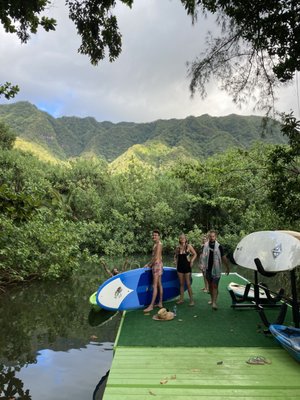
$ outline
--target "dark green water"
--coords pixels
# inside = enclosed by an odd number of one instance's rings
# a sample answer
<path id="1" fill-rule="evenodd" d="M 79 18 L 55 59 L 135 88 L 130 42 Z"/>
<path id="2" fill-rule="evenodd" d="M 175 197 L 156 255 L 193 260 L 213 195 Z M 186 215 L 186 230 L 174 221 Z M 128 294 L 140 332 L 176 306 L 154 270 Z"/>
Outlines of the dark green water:
<path id="1" fill-rule="evenodd" d="M 112 349 L 119 323 L 120 317 L 119 313 L 104 311 L 99 314 L 92 312 L 88 301 L 89 297 L 106 277 L 99 273 L 99 267 L 87 267 L 70 281 L 50 282 L 44 283 L 38 282 L 22 287 L 15 287 L 0 296 L 0 399 L 65 400 L 101 399 L 101 389 L 98 385 L 102 378 L 109 371 L 112 359 Z"/>

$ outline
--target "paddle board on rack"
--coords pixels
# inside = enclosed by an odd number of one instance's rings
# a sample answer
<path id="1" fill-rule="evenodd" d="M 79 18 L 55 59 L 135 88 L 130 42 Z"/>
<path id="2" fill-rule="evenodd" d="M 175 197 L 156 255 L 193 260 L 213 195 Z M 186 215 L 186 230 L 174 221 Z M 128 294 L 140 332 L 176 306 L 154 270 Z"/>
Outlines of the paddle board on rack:
<path id="1" fill-rule="evenodd" d="M 240 284 L 234 282 L 230 282 L 227 287 L 227 288 L 228 291 L 232 290 L 235 295 L 239 298 L 242 298 L 244 295 L 246 287 L 246 285 Z M 251 287 L 247 295 L 247 298 L 250 300 L 254 300 L 254 289 L 255 288 Z M 259 295 L 260 299 L 267 299 L 267 297 L 266 293 L 263 289 L 259 289 Z M 273 295 L 270 296 L 274 297 Z"/>
<path id="2" fill-rule="evenodd" d="M 98 289 L 96 296 L 97 303 L 100 307 L 111 310 L 126 310 L 142 308 L 150 304 L 151 302 L 153 290 L 152 285 L 152 270 L 149 268 L 140 268 L 121 273 L 106 280 Z M 163 270 L 162 280 L 163 290 L 163 301 L 166 301 L 176 297 L 179 295 L 179 282 L 176 268 L 168 267 L 164 267 Z"/>
<path id="3" fill-rule="evenodd" d="M 235 262 L 240 266 L 254 270 L 258 270 L 253 259 L 258 258 L 261 262 L 265 271 L 270 272 L 275 272 L 291 270 L 300 265 L 300 240 L 296 237 L 296 232 L 286 231 L 261 231 L 257 232 L 254 232 L 244 237 L 237 245 L 233 255 Z"/>

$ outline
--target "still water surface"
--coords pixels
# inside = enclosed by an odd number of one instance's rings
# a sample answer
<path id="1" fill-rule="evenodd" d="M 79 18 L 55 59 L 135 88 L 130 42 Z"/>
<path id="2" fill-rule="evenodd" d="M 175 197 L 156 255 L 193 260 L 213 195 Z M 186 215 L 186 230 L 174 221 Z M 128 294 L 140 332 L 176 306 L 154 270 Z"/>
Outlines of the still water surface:
<path id="1" fill-rule="evenodd" d="M 72 400 L 101 399 L 103 384 L 99 388 L 99 383 L 109 370 L 111 365 L 113 344 L 119 324 L 120 314 L 106 311 L 99 313 L 92 312 L 88 301 L 89 297 L 106 277 L 99 273 L 99 266 L 86 268 L 70 281 L 50 282 L 36 282 L 24 287 L 15 287 L 0 296 L 0 399 L 45 400 Z"/>

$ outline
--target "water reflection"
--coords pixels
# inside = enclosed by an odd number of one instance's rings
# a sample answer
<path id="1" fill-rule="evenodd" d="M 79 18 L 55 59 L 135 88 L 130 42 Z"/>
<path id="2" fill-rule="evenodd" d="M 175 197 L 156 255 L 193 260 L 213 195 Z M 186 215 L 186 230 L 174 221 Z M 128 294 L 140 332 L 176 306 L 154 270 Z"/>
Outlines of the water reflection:
<path id="1" fill-rule="evenodd" d="M 7 367 L 3 365 L 0 365 L 0 389 L 1 399 L 7 400 L 12 399 L 16 399 L 31 400 L 32 398 L 30 394 L 28 389 L 24 389 L 24 385 L 22 380 L 16 377 L 16 373 L 21 369 L 18 367 Z"/>
<path id="2" fill-rule="evenodd" d="M 41 400 L 62 400 L 66 399 L 79 400 L 92 399 L 95 388 L 100 379 L 105 375 L 110 368 L 112 357 L 112 349 L 120 319 L 120 314 L 106 311 L 92 314 L 88 300 L 91 293 L 96 290 L 101 282 L 97 272 L 82 274 L 67 282 L 59 282 L 35 283 L 23 288 L 16 288 L 1 296 L 0 307 L 0 363 L 1 367 L 0 398 L 7 398 Z"/>
<path id="3" fill-rule="evenodd" d="M 88 322 L 90 326 L 102 326 L 115 316 L 116 312 L 114 311 L 110 311 L 102 309 L 98 311 L 96 311 L 93 309 L 91 309 L 88 315 Z"/>
<path id="4" fill-rule="evenodd" d="M 33 399 L 54 400 L 53 399 L 67 400 L 74 399 L 92 399 L 94 389 L 99 378 L 103 374 L 110 368 L 112 357 L 112 343 L 104 343 L 100 344 L 92 343 L 85 347 L 84 351 L 81 349 L 73 349 L 69 350 L 67 355 L 63 352 L 59 351 L 45 350 L 40 351 L 37 357 L 37 362 L 34 364 L 29 364 L 18 373 L 18 377 L 30 387 Z"/>
<path id="5" fill-rule="evenodd" d="M 106 372 L 106 373 L 101 379 L 97 385 L 94 391 L 93 396 L 93 400 L 101 400 L 103 396 L 107 380 L 109 375 L 109 371 Z"/>

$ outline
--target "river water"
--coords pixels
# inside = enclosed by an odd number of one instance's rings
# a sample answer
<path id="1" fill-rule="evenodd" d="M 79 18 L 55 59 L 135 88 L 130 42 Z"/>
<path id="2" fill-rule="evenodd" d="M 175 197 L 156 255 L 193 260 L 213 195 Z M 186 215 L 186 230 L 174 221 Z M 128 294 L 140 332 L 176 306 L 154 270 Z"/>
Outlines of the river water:
<path id="1" fill-rule="evenodd" d="M 91 310 L 88 300 L 90 296 L 104 279 L 104 275 L 99 274 L 99 266 L 87 267 L 70 281 L 48 282 L 36 282 L 24 287 L 15 287 L 0 296 L 0 399 L 45 400 L 72 400 L 101 399 L 103 386 L 99 384 L 110 368 L 113 354 L 113 344 L 119 324 L 120 314 L 112 312 L 95 313 Z"/>

